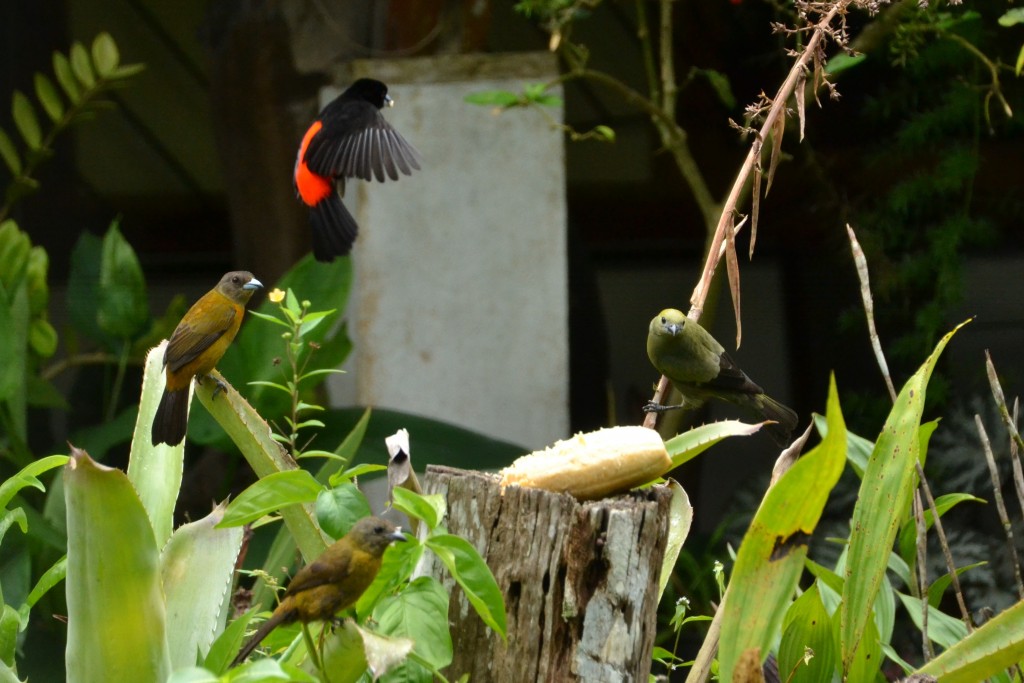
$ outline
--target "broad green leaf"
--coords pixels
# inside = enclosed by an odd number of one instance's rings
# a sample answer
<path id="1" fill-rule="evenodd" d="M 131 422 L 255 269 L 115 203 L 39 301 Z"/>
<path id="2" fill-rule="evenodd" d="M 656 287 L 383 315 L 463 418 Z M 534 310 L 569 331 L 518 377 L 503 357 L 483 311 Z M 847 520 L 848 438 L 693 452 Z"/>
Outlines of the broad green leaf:
<path id="1" fill-rule="evenodd" d="M 29 148 L 37 151 L 42 145 L 42 132 L 34 110 L 27 96 L 20 91 L 15 90 L 12 100 L 12 114 L 15 125 Z"/>
<path id="2" fill-rule="evenodd" d="M 251 609 L 231 621 L 227 626 L 213 642 L 203 662 L 203 667 L 219 674 L 226 672 L 234 658 L 241 648 L 244 642 L 247 628 L 251 620 L 256 613 L 257 609 Z"/>
<path id="3" fill-rule="evenodd" d="M 184 441 L 176 445 L 160 444 L 155 446 L 152 442 L 152 426 L 165 386 L 163 360 L 167 341 L 149 351 L 145 359 L 141 397 L 134 431 L 127 474 L 149 516 L 158 546 L 163 547 L 172 534 L 175 506 L 182 480 L 184 465 Z M 190 405 L 193 391 L 191 382 L 187 390 Z"/>
<path id="4" fill-rule="evenodd" d="M 939 677 L 943 683 L 973 683 L 984 680 L 1024 660 L 1024 601 L 1019 601 L 967 636 L 954 643 L 937 657 L 918 669 L 916 673 Z"/>
<path id="5" fill-rule="evenodd" d="M 70 62 L 73 73 L 78 82 L 86 88 L 91 89 L 95 84 L 95 78 L 90 61 L 88 53 L 82 43 L 75 41 L 70 49 Z"/>
<path id="6" fill-rule="evenodd" d="M 740 546 L 723 605 L 721 640 L 719 651 L 720 673 L 722 680 L 732 680 L 734 671 L 742 658 L 756 656 L 762 661 L 769 654 L 803 570 L 809 540 L 817 525 L 829 495 L 839 478 L 845 465 L 847 437 L 834 377 L 830 381 L 827 403 L 828 433 L 820 444 L 800 459 L 768 490 Z"/>
<path id="7" fill-rule="evenodd" d="M 446 513 L 446 501 L 444 496 L 440 494 L 422 495 L 401 487 L 395 487 L 392 492 L 393 496 L 393 504 L 396 509 L 410 516 L 423 520 L 431 531 L 437 528 Z"/>
<path id="8" fill-rule="evenodd" d="M 372 510 L 364 494 L 353 484 L 349 482 L 345 482 L 330 490 L 321 490 L 316 498 L 316 504 L 315 508 L 318 522 L 322 530 L 334 539 L 339 539 L 347 533 L 357 521 L 372 514 Z"/>
<path id="9" fill-rule="evenodd" d="M 120 681 L 164 681 L 171 670 L 165 630 L 166 618 L 160 575 L 158 551 L 146 513 L 124 473 L 98 465 L 83 451 L 73 450 L 71 459 L 65 468 L 64 485 L 67 514 L 68 547 L 66 589 L 68 615 L 66 665 L 80 683 Z"/>
<path id="10" fill-rule="evenodd" d="M 711 446 L 728 437 L 735 436 L 745 436 L 753 434 L 760 430 L 761 424 L 748 424 L 734 420 L 724 420 L 693 428 L 666 441 L 665 445 L 672 462 L 673 469 L 692 459 Z"/>
<path id="11" fill-rule="evenodd" d="M 56 50 L 53 54 L 53 65 L 54 73 L 58 81 L 72 105 L 76 104 L 80 101 L 81 93 L 78 82 L 74 75 L 71 64 L 66 56 Z"/>
<path id="12" fill-rule="evenodd" d="M 933 607 L 928 606 L 928 636 L 930 640 L 944 648 L 950 648 L 968 635 L 967 626 L 960 620 L 948 615 Z M 923 612 L 921 600 L 902 593 L 898 593 L 899 598 L 919 632 L 922 625 Z"/>
<path id="13" fill-rule="evenodd" d="M 373 611 L 383 596 L 391 594 L 411 576 L 422 556 L 424 547 L 417 539 L 408 539 L 407 541 L 393 544 L 386 550 L 382 560 L 382 566 L 374 580 L 356 603 L 356 612 L 360 622 Z"/>
<path id="14" fill-rule="evenodd" d="M 868 619 L 862 637 L 848 664 L 843 663 L 847 668 L 848 674 L 845 680 L 870 682 L 876 680 L 882 660 L 880 643 L 875 619 Z M 841 629 L 841 612 L 837 610 L 832 616 L 832 629 L 838 643 L 838 635 Z"/>
<path id="15" fill-rule="evenodd" d="M 445 565 L 455 580 L 463 590 L 466 597 L 484 622 L 505 640 L 507 630 L 505 607 L 502 594 L 491 571 L 472 544 L 460 537 L 449 534 L 437 534 L 428 538 L 425 544 Z"/>
<path id="16" fill-rule="evenodd" d="M 215 638 L 223 628 L 222 607 L 228 599 L 233 580 L 235 564 L 242 543 L 243 529 L 239 527 L 224 529 L 215 528 L 224 514 L 224 505 L 218 505 L 210 514 L 199 520 L 178 527 L 161 553 L 161 574 L 168 614 L 167 629 L 169 651 L 172 667 L 179 668 L 195 664 L 198 651 L 200 659 L 206 656 Z"/>
<path id="17" fill-rule="evenodd" d="M 931 355 L 902 389 L 877 441 L 866 467 L 858 499 L 853 514 L 841 613 L 840 648 L 844 673 L 849 674 L 852 661 L 870 618 L 876 595 L 882 583 L 903 512 L 901 505 L 908 500 L 915 481 L 915 469 L 921 448 L 921 419 L 928 381 L 942 351 L 963 322 L 942 338 Z"/>
<path id="18" fill-rule="evenodd" d="M 64 113 L 64 105 L 52 81 L 44 75 L 36 72 L 34 80 L 35 89 L 37 97 L 50 119 L 55 123 L 60 121 Z"/>
<path id="19" fill-rule="evenodd" d="M 100 268 L 98 325 L 107 334 L 118 339 L 131 340 L 141 335 L 148 329 L 150 322 L 149 305 L 143 272 L 135 252 L 122 235 L 115 220 L 104 237 Z"/>
<path id="20" fill-rule="evenodd" d="M 68 285 L 66 296 L 68 314 L 75 329 L 97 341 L 103 342 L 108 349 L 114 349 L 115 340 L 108 336 L 99 326 L 100 271 L 103 249 L 103 240 L 88 231 L 82 231 L 72 251 Z"/>
<path id="21" fill-rule="evenodd" d="M 412 582 L 400 593 L 381 602 L 374 611 L 374 619 L 378 625 L 378 632 L 386 636 L 409 638 L 415 643 L 414 651 L 439 670 L 448 665 L 452 658 L 452 643 L 447 623 L 449 596 L 439 582 L 430 577 L 420 577 Z M 423 670 L 419 665 L 408 662 L 401 669 Z M 401 675 L 394 672 L 397 676 L 396 680 L 402 680 Z"/>
<path id="22" fill-rule="evenodd" d="M 116 68 L 120 59 L 118 49 L 115 42 L 109 33 L 103 32 L 95 37 L 93 42 L 91 51 L 92 55 L 92 60 L 98 75 L 102 77 L 108 77 Z"/>
<path id="23" fill-rule="evenodd" d="M 669 479 L 666 484 L 672 494 L 669 510 L 669 523 L 668 538 L 659 578 L 659 599 L 663 596 L 674 569 L 680 551 L 689 533 L 693 519 L 693 508 L 685 491 L 674 479 Z"/>
<path id="24" fill-rule="evenodd" d="M 902 558 L 909 563 L 913 561 L 916 551 L 917 532 L 915 519 L 911 518 L 904 522 L 899 534 L 898 543 L 899 553 Z M 940 517 L 946 512 L 962 502 L 970 501 L 974 502 L 985 503 L 985 500 L 966 493 L 954 493 L 940 496 L 935 499 L 935 505 Z M 930 508 L 925 508 L 924 515 L 926 529 L 931 529 L 934 524 L 934 517 Z"/>
<path id="25" fill-rule="evenodd" d="M 778 665 L 781 679 L 793 683 L 813 683 L 830 680 L 836 662 L 836 648 L 830 617 L 823 604 L 815 583 L 789 607 L 783 620 L 782 635 L 778 655 Z M 806 650 L 810 650 L 810 660 L 805 662 Z"/>
<path id="26" fill-rule="evenodd" d="M 13 143 L 10 138 L 4 130 L 0 128 L 0 156 L 11 172 L 12 176 L 17 176 L 21 173 L 22 167 L 21 159 Z"/>
<path id="27" fill-rule="evenodd" d="M 263 477 L 244 491 L 233 501 L 229 504 L 223 519 L 218 525 L 219 528 L 248 524 L 266 515 L 291 505 L 314 503 L 323 488 L 308 471 L 295 469 L 271 474 Z"/>

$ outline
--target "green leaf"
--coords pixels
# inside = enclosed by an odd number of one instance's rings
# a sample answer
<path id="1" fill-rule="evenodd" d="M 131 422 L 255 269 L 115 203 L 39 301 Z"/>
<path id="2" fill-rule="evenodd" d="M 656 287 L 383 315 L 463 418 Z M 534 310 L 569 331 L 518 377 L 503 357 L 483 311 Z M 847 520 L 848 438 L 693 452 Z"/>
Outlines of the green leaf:
<path id="1" fill-rule="evenodd" d="M 962 621 L 944 613 L 934 607 L 928 606 L 928 636 L 930 640 L 944 648 L 950 648 L 967 636 L 967 626 Z M 899 598 L 919 632 L 922 627 L 923 610 L 921 600 L 897 591 Z"/>
<path id="2" fill-rule="evenodd" d="M 65 465 L 68 461 L 68 457 L 63 455 L 51 455 L 34 461 L 29 464 L 12 476 L 0 483 L 0 510 L 7 508 L 15 495 L 25 487 L 31 487 L 45 492 L 45 486 L 38 480 L 38 476 L 48 471 Z"/>
<path id="3" fill-rule="evenodd" d="M 234 658 L 243 645 L 248 625 L 258 610 L 250 609 L 232 621 L 214 641 L 210 648 L 208 653 L 203 661 L 203 667 L 220 674 L 226 672 Z"/>
<path id="4" fill-rule="evenodd" d="M 17 176 L 21 173 L 22 167 L 21 159 L 15 147 L 10 138 L 4 130 L 0 128 L 0 156 L 11 171 L 12 175 Z"/>
<path id="5" fill-rule="evenodd" d="M 353 484 L 349 482 L 345 482 L 329 490 L 321 490 L 316 499 L 316 515 L 321 529 L 334 539 L 339 539 L 347 533 L 357 521 L 372 514 L 372 510 L 364 494 Z"/>
<path id="6" fill-rule="evenodd" d="M 836 76 L 847 70 L 857 67 L 867 59 L 867 54 L 850 55 L 844 52 L 835 55 L 827 61 L 825 68 L 826 73 L 830 76 Z"/>
<path id="7" fill-rule="evenodd" d="M 75 77 L 70 63 L 65 55 L 56 51 L 53 54 L 53 70 L 58 82 L 64 91 L 72 105 L 76 104 L 80 101 L 81 95 L 78 83 Z"/>
<path id="8" fill-rule="evenodd" d="M 1009 27 L 1020 23 L 1024 23 L 1024 8 L 1017 7 L 1007 10 L 1004 14 L 999 17 L 998 22 L 1000 26 Z"/>
<path id="9" fill-rule="evenodd" d="M 42 145 L 42 135 L 39 123 L 33 108 L 27 96 L 20 91 L 15 90 L 12 100 L 12 115 L 16 126 L 29 148 L 37 151 Z"/>
<path id="10" fill-rule="evenodd" d="M 122 235 L 116 221 L 111 224 L 103 240 L 102 257 L 100 267 L 98 325 L 106 334 L 119 339 L 132 340 L 148 330 L 150 323 L 149 305 L 143 272 L 135 252 Z"/>
<path id="11" fill-rule="evenodd" d="M 422 495 L 401 487 L 395 487 L 392 492 L 394 507 L 407 515 L 424 521 L 431 531 L 438 527 L 446 512 L 446 501 L 443 495 L 439 494 Z"/>
<path id="12" fill-rule="evenodd" d="M 68 541 L 66 590 L 68 615 L 66 665 L 80 683 L 120 681 L 164 681 L 171 671 L 165 630 L 166 618 L 159 568 L 159 555 L 148 518 L 124 472 L 98 465 L 83 451 L 75 450 L 64 472 Z"/>
<path id="13" fill-rule="evenodd" d="M 449 534 L 438 534 L 428 538 L 425 543 L 447 567 L 452 576 L 462 589 L 465 595 L 483 621 L 504 639 L 506 638 L 506 615 L 502 594 L 490 570 L 475 548 L 463 538 Z"/>
<path id="14" fill-rule="evenodd" d="M 51 589 L 58 584 L 65 580 L 67 569 L 67 557 L 65 555 L 48 568 L 38 580 L 30 592 L 26 600 L 22 617 L 23 622 L 27 622 L 28 616 L 28 611 Z"/>
<path id="15" fill-rule="evenodd" d="M 63 116 L 64 112 L 64 106 L 57 91 L 55 86 L 51 80 L 41 73 L 36 73 L 34 80 L 36 95 L 47 114 L 54 123 L 59 122 Z"/>
<path id="16" fill-rule="evenodd" d="M 216 528 L 224 513 L 224 505 L 218 505 L 210 514 L 199 520 L 178 527 L 161 553 L 161 573 L 163 590 L 167 607 L 167 637 L 172 667 L 176 669 L 195 664 L 197 651 L 201 658 L 206 656 L 217 633 L 223 627 L 222 610 L 231 589 L 236 559 L 242 544 L 243 532 L 242 528 L 220 529 Z"/>
<path id="17" fill-rule="evenodd" d="M 665 442 L 666 449 L 671 459 L 673 469 L 690 460 L 720 441 L 731 436 L 745 436 L 753 434 L 760 430 L 761 424 L 748 424 L 734 420 L 724 420 L 693 428 Z"/>
<path id="18" fill-rule="evenodd" d="M 1015 64 L 1014 71 L 1016 76 L 1019 77 L 1024 69 L 1024 47 L 1023 45 L 1018 55 Z"/>
<path id="19" fill-rule="evenodd" d="M 917 536 L 916 521 L 912 516 L 904 523 L 899 535 L 898 541 L 899 555 L 909 563 L 915 558 Z M 935 499 L 935 505 L 940 517 L 957 505 L 962 502 L 970 501 L 982 503 L 987 502 L 982 499 L 966 493 L 954 493 L 940 496 Z M 934 517 L 930 508 L 925 508 L 924 516 L 926 531 L 934 526 Z"/>
<path id="20" fill-rule="evenodd" d="M 89 89 L 95 86 L 95 80 L 88 53 L 85 48 L 79 41 L 73 43 L 70 52 L 70 62 L 73 73 L 79 83 Z"/>
<path id="21" fill-rule="evenodd" d="M 675 480 L 669 479 L 666 484 L 673 495 L 669 507 L 669 525 L 667 545 L 660 572 L 659 587 L 659 599 L 663 594 L 670 580 L 681 549 L 691 529 L 693 518 L 693 509 L 685 490 Z"/>
<path id="22" fill-rule="evenodd" d="M 900 507 L 907 502 L 915 480 L 916 466 L 921 448 L 921 420 L 928 382 L 937 361 L 949 340 L 966 323 L 962 323 L 940 340 L 932 354 L 903 387 L 877 441 L 866 468 L 851 523 L 852 532 L 849 546 L 841 614 L 841 636 L 840 645 L 844 675 L 848 675 L 870 617 L 877 593 L 882 583 L 903 511 Z"/>
<path id="23" fill-rule="evenodd" d="M 331 485 L 336 486 L 341 483 L 346 481 L 350 481 L 365 474 L 386 471 L 387 466 L 365 463 L 345 470 L 331 477 Z"/>
<path id="24" fill-rule="evenodd" d="M 736 106 L 736 99 L 731 89 L 731 85 L 728 76 L 714 69 L 704 68 L 696 71 L 706 78 L 719 100 L 727 110 L 733 110 Z"/>
<path id="25" fill-rule="evenodd" d="M 275 473 L 265 476 L 245 490 L 233 501 L 229 504 L 222 521 L 218 524 L 218 528 L 248 524 L 270 513 L 290 505 L 315 502 L 323 488 L 308 471 L 298 469 Z"/>
<path id="26" fill-rule="evenodd" d="M 269 315 L 255 310 L 250 310 L 248 314 L 259 319 L 276 324 L 290 330 L 292 329 L 292 325 L 278 317 L 273 315 Z"/>
<path id="27" fill-rule="evenodd" d="M 437 669 L 447 666 L 452 660 L 452 643 L 447 623 L 449 595 L 438 581 L 430 577 L 420 577 L 409 584 L 400 594 L 382 601 L 374 612 L 374 619 L 377 623 L 379 633 L 390 636 L 410 638 L 415 643 L 414 651 Z M 408 662 L 392 673 L 394 680 L 411 680 L 400 673 L 402 669 L 423 670 L 418 665 Z"/>
<path id="28" fill-rule="evenodd" d="M 49 322 L 42 318 L 36 318 L 31 321 L 29 331 L 29 344 L 33 352 L 41 358 L 48 358 L 54 355 L 56 351 L 58 343 L 57 332 Z"/>
<path id="29" fill-rule="evenodd" d="M 119 65 L 109 76 L 112 79 L 124 79 L 136 75 L 145 69 L 145 65 L 140 64 Z"/>
<path id="30" fill-rule="evenodd" d="M 3 604 L 0 613 L 0 660 L 5 665 L 9 667 L 15 666 L 15 656 L 20 624 L 19 612 L 9 605 Z"/>
<path id="31" fill-rule="evenodd" d="M 829 495 L 842 473 L 846 459 L 846 432 L 834 376 L 830 380 L 827 403 L 828 433 L 818 446 L 802 457 L 768 490 L 740 546 L 723 605 L 721 643 L 719 651 L 721 680 L 732 680 L 737 663 L 755 651 L 762 661 L 769 652 L 778 633 L 805 564 L 809 540 L 819 521 Z"/>
<path id="32" fill-rule="evenodd" d="M 952 576 L 948 573 L 943 573 L 929 586 L 928 593 L 929 604 L 934 607 L 938 607 L 946 590 L 952 584 Z M 958 577 L 970 569 L 976 568 L 987 565 L 988 561 L 982 561 L 956 568 L 956 576 Z"/>
<path id="33" fill-rule="evenodd" d="M 518 94 L 509 91 L 501 90 L 491 90 L 489 91 L 481 91 L 468 94 L 463 98 L 466 103 L 482 106 L 487 106 L 510 107 L 519 104 L 520 98 Z"/>
<path id="34" fill-rule="evenodd" d="M 1024 659 L 1024 601 L 1019 601 L 995 617 L 966 637 L 953 644 L 937 657 L 918 669 L 917 673 L 939 677 L 943 683 L 973 683 L 994 676 Z"/>
<path id="35" fill-rule="evenodd" d="M 153 443 L 153 423 L 164 392 L 164 354 L 168 346 L 166 340 L 145 354 L 145 362 L 142 372 L 142 389 L 131 444 L 131 453 L 128 460 L 128 477 L 135 489 L 153 528 L 158 545 L 163 548 L 174 528 L 174 506 L 177 501 L 185 459 L 185 441 L 174 445 Z M 193 387 L 189 381 L 187 390 L 189 406 L 193 395 Z"/>
<path id="36" fill-rule="evenodd" d="M 103 241 L 88 231 L 82 231 L 72 251 L 67 294 L 67 310 L 72 323 L 77 330 L 94 340 L 102 342 L 109 349 L 114 348 L 114 341 L 98 326 L 99 304 L 100 268 L 103 250 Z"/>
<path id="37" fill-rule="evenodd" d="M 829 615 L 823 604 L 815 583 L 789 607 L 784 618 L 782 634 L 778 655 L 778 665 L 781 679 L 795 683 L 811 683 L 830 680 L 835 666 L 836 647 Z M 805 652 L 808 648 L 812 654 L 810 661 L 804 662 Z"/>
<path id="38" fill-rule="evenodd" d="M 373 582 L 358 600 L 356 606 L 357 618 L 361 621 L 368 615 L 372 613 L 383 596 L 392 594 L 410 578 L 422 556 L 424 547 L 418 540 L 407 537 L 407 541 L 393 544 L 386 550 L 382 560 L 381 568 Z"/>
<path id="39" fill-rule="evenodd" d="M 120 59 L 118 49 L 114 40 L 109 33 L 103 32 L 95 37 L 92 46 L 92 60 L 97 72 L 100 77 L 109 77 L 114 71 L 118 65 Z"/>

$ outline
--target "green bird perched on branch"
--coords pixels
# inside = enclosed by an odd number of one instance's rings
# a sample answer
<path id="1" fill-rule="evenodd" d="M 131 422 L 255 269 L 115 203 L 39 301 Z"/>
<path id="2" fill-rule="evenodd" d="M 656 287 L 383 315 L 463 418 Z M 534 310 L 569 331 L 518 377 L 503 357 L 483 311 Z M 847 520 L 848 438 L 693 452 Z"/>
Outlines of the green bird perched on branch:
<path id="1" fill-rule="evenodd" d="M 720 344 L 703 328 L 676 309 L 665 309 L 651 320 L 647 342 L 647 353 L 654 367 L 670 380 L 683 397 L 683 404 L 672 406 L 661 405 L 651 401 L 644 408 L 644 412 L 660 412 L 680 408 L 697 408 L 710 397 L 718 398 L 753 410 L 775 423 L 766 426 L 767 433 L 781 446 L 787 446 L 790 442 L 791 433 L 798 423 L 798 418 L 794 411 L 771 398 L 738 367 Z"/>

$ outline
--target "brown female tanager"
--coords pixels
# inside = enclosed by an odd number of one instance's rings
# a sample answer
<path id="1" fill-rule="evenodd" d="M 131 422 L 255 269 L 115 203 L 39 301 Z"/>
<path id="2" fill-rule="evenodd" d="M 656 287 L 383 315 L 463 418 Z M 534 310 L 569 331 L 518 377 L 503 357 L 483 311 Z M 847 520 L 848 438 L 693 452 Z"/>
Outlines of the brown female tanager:
<path id="1" fill-rule="evenodd" d="M 696 408 L 711 396 L 754 410 L 775 424 L 766 425 L 766 431 L 781 446 L 788 446 L 791 433 L 798 423 L 798 417 L 792 410 L 771 398 L 738 367 L 720 344 L 703 328 L 676 309 L 665 309 L 651 320 L 647 342 L 647 353 L 654 367 L 663 375 L 669 379 L 682 396 L 684 403 L 674 406 L 664 406 L 649 402 L 644 408 L 644 412 L 656 412 L 685 407 Z"/>
<path id="2" fill-rule="evenodd" d="M 327 548 L 316 560 L 301 569 L 290 582 L 281 601 L 271 615 L 241 649 L 231 666 L 240 664 L 277 625 L 296 622 L 327 621 L 354 604 L 373 581 L 380 569 L 384 552 L 392 542 L 406 540 L 400 530 L 390 522 L 378 517 L 367 517 L 358 521 L 347 534 Z"/>
<path id="3" fill-rule="evenodd" d="M 327 105 L 306 131 L 301 141 L 294 168 L 293 182 L 297 195 L 309 210 L 314 255 L 317 260 L 327 262 L 350 252 L 358 230 L 355 220 L 342 203 L 337 190 L 343 191 L 345 178 L 384 181 L 386 177 L 397 181 L 400 172 L 408 176 L 420 168 L 418 152 L 382 117 L 381 108 L 393 105 L 385 84 L 376 80 L 363 78 L 356 81 L 337 98 Z"/>
<path id="4" fill-rule="evenodd" d="M 215 288 L 199 299 L 188 311 L 176 327 L 166 347 L 164 358 L 166 385 L 152 425 L 152 441 L 154 445 L 161 444 L 177 445 L 184 439 L 187 427 L 188 413 L 189 385 L 193 377 L 203 378 L 215 367 L 236 335 L 241 324 L 245 306 L 254 291 L 263 285 L 248 271 L 234 271 L 224 275 Z"/>

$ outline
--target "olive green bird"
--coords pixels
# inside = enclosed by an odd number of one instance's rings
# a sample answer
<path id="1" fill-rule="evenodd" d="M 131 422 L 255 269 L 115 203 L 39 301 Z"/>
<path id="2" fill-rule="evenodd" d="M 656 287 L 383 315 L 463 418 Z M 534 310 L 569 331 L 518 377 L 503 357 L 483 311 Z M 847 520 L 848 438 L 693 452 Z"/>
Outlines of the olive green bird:
<path id="1" fill-rule="evenodd" d="M 647 353 L 654 367 L 670 380 L 683 397 L 683 404 L 672 406 L 661 405 L 651 401 L 644 408 L 644 412 L 660 412 L 680 408 L 697 408 L 712 396 L 752 410 L 777 424 L 766 425 L 766 432 L 781 446 L 789 446 L 791 434 L 798 422 L 798 417 L 794 411 L 771 398 L 738 367 L 720 344 L 703 328 L 676 309 L 665 309 L 651 320 L 647 342 Z"/>

